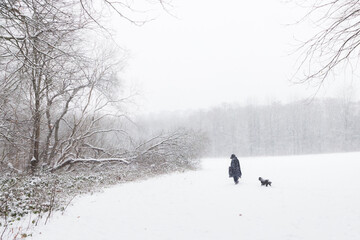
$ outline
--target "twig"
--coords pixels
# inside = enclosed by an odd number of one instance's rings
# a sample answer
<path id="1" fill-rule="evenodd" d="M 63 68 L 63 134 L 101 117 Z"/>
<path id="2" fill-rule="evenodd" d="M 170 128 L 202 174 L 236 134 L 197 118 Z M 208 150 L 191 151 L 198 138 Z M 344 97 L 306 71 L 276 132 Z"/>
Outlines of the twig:
<path id="1" fill-rule="evenodd" d="M 76 196 L 73 196 L 69 201 L 64 208 L 63 213 L 62 211 L 62 215 L 63 215 L 65 211 L 70 204 Z"/>

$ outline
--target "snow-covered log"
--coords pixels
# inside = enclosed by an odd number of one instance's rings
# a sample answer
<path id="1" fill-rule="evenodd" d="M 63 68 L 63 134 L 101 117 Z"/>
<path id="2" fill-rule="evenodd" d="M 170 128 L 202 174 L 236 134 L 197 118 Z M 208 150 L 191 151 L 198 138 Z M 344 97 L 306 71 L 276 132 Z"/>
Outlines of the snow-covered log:
<path id="1" fill-rule="evenodd" d="M 90 158 L 84 159 L 80 158 L 76 159 L 77 158 L 71 159 L 69 159 L 56 165 L 52 168 L 52 171 L 55 171 L 64 167 L 67 165 L 71 164 L 80 163 L 95 163 L 114 162 L 120 162 L 126 164 L 130 164 L 132 160 L 136 158 L 136 156 L 132 156 L 134 157 L 124 158 L 99 158 L 101 159 Z"/>

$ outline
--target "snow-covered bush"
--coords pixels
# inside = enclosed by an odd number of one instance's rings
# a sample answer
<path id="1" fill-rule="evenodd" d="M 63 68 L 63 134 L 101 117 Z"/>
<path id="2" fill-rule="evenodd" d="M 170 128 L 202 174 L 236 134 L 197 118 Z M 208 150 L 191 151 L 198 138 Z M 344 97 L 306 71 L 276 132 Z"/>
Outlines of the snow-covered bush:
<path id="1" fill-rule="evenodd" d="M 19 222 L 26 220 L 27 224 L 32 225 L 36 225 L 39 220 L 50 217 L 52 211 L 64 211 L 74 197 L 80 194 L 98 191 L 107 186 L 128 181 L 141 180 L 157 175 L 177 171 L 182 171 L 195 168 L 197 164 L 197 160 L 184 157 L 184 160 L 180 160 L 180 156 L 175 154 L 166 157 L 158 155 L 157 161 L 155 155 L 149 155 L 150 159 L 141 158 L 129 164 L 125 164 L 120 162 L 80 162 L 70 165 L 69 168 L 63 168 L 53 173 L 49 172 L 39 172 L 34 175 L 21 174 L 13 172 L 0 174 L 0 235 L 4 232 L 11 235 L 14 231 L 17 234 L 29 234 L 29 232 L 20 232 Z M 31 227 L 27 226 L 27 227 L 31 233 Z"/>

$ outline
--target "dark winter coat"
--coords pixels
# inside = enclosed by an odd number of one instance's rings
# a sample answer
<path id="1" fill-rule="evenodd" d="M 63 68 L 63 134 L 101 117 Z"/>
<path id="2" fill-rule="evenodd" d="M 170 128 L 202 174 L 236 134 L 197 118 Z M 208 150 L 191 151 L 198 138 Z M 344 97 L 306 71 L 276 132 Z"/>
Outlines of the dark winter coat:
<path id="1" fill-rule="evenodd" d="M 242 176 L 239 160 L 236 158 L 238 157 L 233 157 L 231 163 L 231 170 L 230 177 L 237 177 L 241 178 L 241 174 Z"/>

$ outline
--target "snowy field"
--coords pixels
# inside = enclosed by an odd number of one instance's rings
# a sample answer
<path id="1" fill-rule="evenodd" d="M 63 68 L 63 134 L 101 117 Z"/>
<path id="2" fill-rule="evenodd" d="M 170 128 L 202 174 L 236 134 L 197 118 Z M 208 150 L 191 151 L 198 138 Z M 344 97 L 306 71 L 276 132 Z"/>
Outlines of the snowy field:
<path id="1" fill-rule="evenodd" d="M 230 239 L 253 240 L 259 239 L 274 240 L 309 239 L 340 240 L 360 240 L 360 153 L 347 153 L 343 154 L 247 158 L 239 158 L 243 173 L 243 177 L 237 186 L 227 175 L 230 159 L 203 159 L 201 170 L 194 172 L 179 173 L 143 181 L 118 185 L 96 194 L 77 198 L 63 215 L 55 215 L 47 225 L 37 227 L 31 239 L 38 240 L 99 240 L 136 239 L 141 240 L 188 239 Z M 273 183 L 272 187 L 260 187 L 259 176 L 270 179 Z"/>

